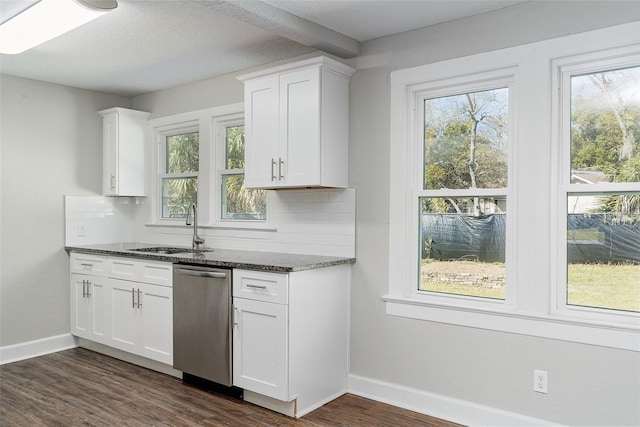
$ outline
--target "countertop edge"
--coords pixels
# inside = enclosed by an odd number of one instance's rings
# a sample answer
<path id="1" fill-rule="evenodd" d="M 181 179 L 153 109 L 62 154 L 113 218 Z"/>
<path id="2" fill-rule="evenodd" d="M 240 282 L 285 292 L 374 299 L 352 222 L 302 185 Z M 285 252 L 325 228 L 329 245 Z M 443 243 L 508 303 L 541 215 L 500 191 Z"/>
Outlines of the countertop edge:
<path id="1" fill-rule="evenodd" d="M 344 257 L 329 257 L 323 256 L 260 252 L 266 257 L 272 256 L 285 257 L 314 257 L 318 260 L 311 262 L 292 262 L 287 265 L 275 262 L 249 262 L 214 259 L 207 259 L 206 255 L 190 254 L 162 254 L 138 252 L 124 249 L 113 249 L 77 246 L 65 246 L 65 251 L 89 254 L 118 256 L 153 261 L 202 265 L 208 265 L 218 267 L 237 268 L 276 272 L 295 272 L 329 267 L 346 264 L 352 264 L 356 262 L 356 258 Z M 206 253 L 211 257 L 217 252 L 229 253 L 233 250 L 215 250 Z M 237 251 L 240 258 L 248 252 L 242 251 Z"/>

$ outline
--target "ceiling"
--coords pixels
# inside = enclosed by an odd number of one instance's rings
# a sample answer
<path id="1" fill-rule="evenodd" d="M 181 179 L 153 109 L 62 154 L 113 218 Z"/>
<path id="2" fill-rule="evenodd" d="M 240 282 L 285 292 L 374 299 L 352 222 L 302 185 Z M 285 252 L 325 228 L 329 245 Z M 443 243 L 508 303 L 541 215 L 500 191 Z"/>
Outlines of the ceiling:
<path id="1" fill-rule="evenodd" d="M 87 89 L 128 96 L 160 90 L 219 75 L 269 64 L 321 50 L 345 59 L 357 56 L 363 41 L 466 17 L 513 5 L 523 1 L 493 0 L 267 0 L 262 1 L 252 0 L 118 0 L 118 8 L 102 17 L 23 53 L 14 55 L 0 55 L 0 73 Z M 35 0 L 0 0 L 0 17 L 3 21 Z"/>

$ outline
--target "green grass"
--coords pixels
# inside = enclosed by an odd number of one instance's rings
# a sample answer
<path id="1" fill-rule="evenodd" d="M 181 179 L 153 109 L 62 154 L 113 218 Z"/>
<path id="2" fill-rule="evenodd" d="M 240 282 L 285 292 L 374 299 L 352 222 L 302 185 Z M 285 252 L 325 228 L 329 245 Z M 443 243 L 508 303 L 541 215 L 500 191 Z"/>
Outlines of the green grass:
<path id="1" fill-rule="evenodd" d="M 574 305 L 640 312 L 640 266 L 629 264 L 614 265 L 604 264 L 570 264 L 568 270 L 568 304 Z"/>
<path id="2" fill-rule="evenodd" d="M 568 304 L 573 305 L 636 312 L 640 312 L 640 265 L 624 264 L 569 264 L 568 269 Z M 504 299 L 505 295 L 504 286 L 496 286 L 495 281 L 504 280 L 504 264 L 467 261 L 443 261 L 423 260 L 422 265 L 420 290 L 478 297 Z M 461 282 L 467 280 L 475 284 L 456 283 L 442 278 L 459 278 Z M 494 286 L 483 286 L 481 281 L 485 279 L 489 282 L 493 282 Z"/>

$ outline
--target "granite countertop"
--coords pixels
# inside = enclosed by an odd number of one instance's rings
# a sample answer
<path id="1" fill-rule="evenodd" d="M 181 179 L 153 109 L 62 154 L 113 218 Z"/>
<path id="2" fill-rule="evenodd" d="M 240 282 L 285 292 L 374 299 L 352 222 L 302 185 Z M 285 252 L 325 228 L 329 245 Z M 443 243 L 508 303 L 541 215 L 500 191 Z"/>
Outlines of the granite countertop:
<path id="1" fill-rule="evenodd" d="M 115 244 L 105 244 L 74 246 L 65 246 L 66 251 L 102 255 L 123 256 L 134 258 L 177 263 L 184 263 L 211 266 L 281 272 L 292 272 L 333 266 L 343 264 L 351 264 L 355 262 L 355 258 L 321 256 L 251 251 L 216 249 L 209 249 L 205 252 L 199 253 L 188 253 L 164 254 L 134 251 L 138 249 L 157 247 L 167 247 L 176 248 L 180 246 L 138 243 L 117 243 Z M 179 247 L 188 250 L 192 249 L 187 247 Z"/>

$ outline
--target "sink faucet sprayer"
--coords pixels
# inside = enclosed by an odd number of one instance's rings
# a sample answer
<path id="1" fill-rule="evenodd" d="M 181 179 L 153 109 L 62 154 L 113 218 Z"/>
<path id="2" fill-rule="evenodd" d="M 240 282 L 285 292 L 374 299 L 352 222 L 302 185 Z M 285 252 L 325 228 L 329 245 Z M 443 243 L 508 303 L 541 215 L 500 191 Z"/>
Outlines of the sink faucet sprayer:
<path id="1" fill-rule="evenodd" d="M 205 240 L 199 236 L 198 237 L 197 230 L 198 225 L 197 220 L 197 208 L 195 203 L 191 203 L 188 209 L 186 220 L 186 225 L 192 225 L 192 221 L 191 216 L 193 210 L 193 223 L 194 229 L 193 233 L 192 248 L 194 250 L 200 250 L 203 243 L 204 245 Z"/>

